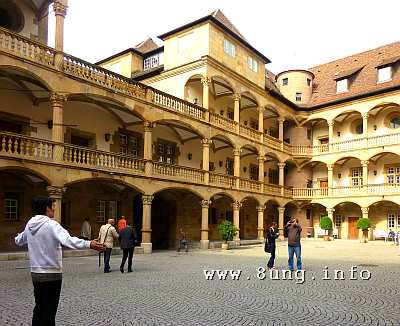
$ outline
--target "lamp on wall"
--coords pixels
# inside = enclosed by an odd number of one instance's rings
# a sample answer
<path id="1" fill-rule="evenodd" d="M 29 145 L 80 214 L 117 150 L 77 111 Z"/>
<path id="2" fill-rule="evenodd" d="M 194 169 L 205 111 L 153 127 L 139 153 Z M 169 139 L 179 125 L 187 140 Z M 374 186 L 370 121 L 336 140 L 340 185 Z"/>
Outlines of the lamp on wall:
<path id="1" fill-rule="evenodd" d="M 342 178 L 341 177 L 341 173 L 338 173 L 338 179 Z"/>
<path id="2" fill-rule="evenodd" d="M 373 172 L 375 177 L 377 174 L 377 170 L 374 170 Z"/>
<path id="3" fill-rule="evenodd" d="M 188 153 L 187 158 L 188 156 L 188 160 L 191 160 L 192 158 L 192 153 Z"/>
<path id="4" fill-rule="evenodd" d="M 110 141 L 111 137 L 111 134 L 109 133 L 105 133 L 104 136 L 104 138 L 106 142 Z"/>
<path id="5" fill-rule="evenodd" d="M 245 122 L 244 120 L 244 124 L 246 127 L 248 123 L 247 119 Z"/>
<path id="6" fill-rule="evenodd" d="M 220 115 L 223 115 L 224 114 L 224 110 L 220 110 Z"/>
<path id="7" fill-rule="evenodd" d="M 219 161 L 219 167 L 222 167 L 223 165 L 223 161 Z"/>
<path id="8" fill-rule="evenodd" d="M 247 171 L 247 167 L 243 167 L 243 171 L 246 172 Z"/>
<path id="9" fill-rule="evenodd" d="M 339 130 L 337 133 L 338 138 L 339 137 L 341 136 L 341 132 Z"/>
<path id="10" fill-rule="evenodd" d="M 374 125 L 373 128 L 374 131 L 378 130 L 377 129 L 377 125 Z"/>

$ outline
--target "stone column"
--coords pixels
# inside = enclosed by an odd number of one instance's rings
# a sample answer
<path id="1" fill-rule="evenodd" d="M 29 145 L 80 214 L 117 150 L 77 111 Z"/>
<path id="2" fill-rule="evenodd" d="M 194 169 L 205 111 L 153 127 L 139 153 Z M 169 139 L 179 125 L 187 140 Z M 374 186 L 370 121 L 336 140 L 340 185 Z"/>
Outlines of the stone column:
<path id="1" fill-rule="evenodd" d="M 261 193 L 263 193 L 264 185 L 264 168 L 265 156 L 261 156 L 261 155 L 257 157 L 258 161 L 258 167 L 259 169 L 258 174 L 258 178 L 259 182 L 261 182 L 260 188 Z"/>
<path id="2" fill-rule="evenodd" d="M 234 95 L 233 93 L 234 109 L 234 120 L 236 123 L 237 133 L 239 133 L 240 115 L 240 103 L 241 95 L 236 93 Z"/>
<path id="3" fill-rule="evenodd" d="M 202 212 L 201 229 L 201 233 L 200 248 L 203 249 L 209 249 L 209 223 L 208 225 L 209 219 L 209 209 L 210 201 L 208 200 L 202 200 L 201 203 Z"/>
<path id="4" fill-rule="evenodd" d="M 335 208 L 326 208 L 326 210 L 328 218 L 330 218 L 332 222 L 332 229 L 333 230 L 333 228 L 335 228 L 334 216 L 333 215 L 335 210 L 333 209 Z M 334 231 L 329 231 L 328 230 L 328 235 L 333 235 L 330 233 Z"/>
<path id="5" fill-rule="evenodd" d="M 55 0 L 53 4 L 53 8 L 55 15 L 56 20 L 55 37 L 55 49 L 59 51 L 63 51 L 64 39 L 64 20 L 67 13 L 67 0 Z"/>
<path id="6" fill-rule="evenodd" d="M 142 239 L 141 246 L 143 249 L 145 254 L 149 254 L 152 253 L 151 232 L 152 232 L 151 227 L 151 209 L 152 201 L 154 197 L 151 195 L 142 195 L 143 211 L 142 231 Z"/>
<path id="7" fill-rule="evenodd" d="M 263 143 L 264 125 L 264 108 L 260 107 L 258 109 L 258 129 L 261 134 L 260 135 L 260 142 Z"/>
<path id="8" fill-rule="evenodd" d="M 328 172 L 328 196 L 332 197 L 331 196 L 333 195 L 333 170 L 334 164 L 327 164 Z"/>
<path id="9" fill-rule="evenodd" d="M 206 138 L 201 140 L 202 146 L 202 168 L 205 172 L 206 170 L 204 177 L 204 182 L 205 184 L 209 184 L 209 150 L 211 142 L 211 140 Z"/>
<path id="10" fill-rule="evenodd" d="M 279 239 L 284 240 L 284 217 L 285 207 L 278 207 L 278 223 L 279 235 Z"/>
<path id="11" fill-rule="evenodd" d="M 368 186 L 368 167 L 369 161 L 367 160 L 363 161 L 361 161 L 363 174 L 363 185 L 366 189 Z"/>
<path id="12" fill-rule="evenodd" d="M 258 221 L 258 228 L 257 226 L 258 235 L 257 239 L 259 240 L 263 240 L 264 238 L 264 214 L 265 206 L 259 206 L 257 207 Z"/>
<path id="13" fill-rule="evenodd" d="M 287 164 L 283 162 L 279 162 L 281 163 L 278 163 L 279 171 L 279 185 L 281 188 L 281 194 L 283 197 L 284 193 L 284 168 L 286 165 Z"/>
<path id="14" fill-rule="evenodd" d="M 53 113 L 52 132 L 52 141 L 58 143 L 64 143 L 64 138 L 63 115 L 63 110 L 64 104 L 67 100 L 67 96 L 63 94 L 57 93 L 52 93 L 50 96 L 50 102 L 52 109 Z M 53 159 L 59 162 L 63 160 L 63 145 L 59 144 L 54 146 L 53 151 Z"/>
<path id="15" fill-rule="evenodd" d="M 66 189 L 67 188 L 62 187 L 52 186 L 47 186 L 46 189 L 49 194 L 49 196 L 55 200 L 54 203 L 54 210 L 55 208 L 54 216 L 54 220 L 58 222 L 59 223 L 61 223 L 61 208 L 62 196 Z"/>
<path id="16" fill-rule="evenodd" d="M 361 209 L 363 219 L 364 218 L 369 218 L 369 207 L 363 207 Z M 366 241 L 371 240 L 373 240 L 373 232 L 371 228 L 368 233 L 368 235 L 366 239 Z M 362 232 L 364 231 L 360 230 L 361 233 L 364 233 Z"/>
<path id="17" fill-rule="evenodd" d="M 333 134 L 334 122 L 335 121 L 331 120 L 329 121 L 328 122 L 328 129 L 329 127 L 328 136 L 329 134 L 328 143 L 329 149 L 327 150 L 332 151 L 333 145 L 332 147 L 333 141 Z"/>
<path id="18" fill-rule="evenodd" d="M 236 188 L 239 189 L 240 185 L 240 179 L 239 181 L 240 175 L 240 156 L 241 150 L 240 148 L 236 148 L 233 150 L 234 162 L 234 175 L 236 178 Z"/>
<path id="19" fill-rule="evenodd" d="M 279 138 L 278 138 L 281 143 L 281 150 L 283 150 L 284 146 L 283 142 L 284 136 L 284 124 L 285 118 L 281 117 L 279 117 L 278 120 L 279 125 L 278 130 Z"/>
<path id="20" fill-rule="evenodd" d="M 369 115 L 368 113 L 364 113 L 362 116 L 363 120 L 363 137 L 368 137 L 368 119 Z"/>
<path id="21" fill-rule="evenodd" d="M 144 124 L 144 151 L 145 169 L 145 173 L 148 177 L 152 175 L 152 146 L 152 135 L 153 123 L 149 122 L 150 121 L 145 121 Z"/>
<path id="22" fill-rule="evenodd" d="M 210 120 L 209 119 L 209 88 L 211 83 L 211 79 L 207 76 L 201 78 L 201 82 L 203 86 L 203 99 L 202 97 L 203 108 L 207 111 L 205 112 L 206 116 L 206 121 Z"/>
<path id="23" fill-rule="evenodd" d="M 235 236 L 233 240 L 236 242 L 240 242 L 240 222 L 239 217 L 240 219 L 240 214 L 241 202 L 237 201 L 236 201 L 232 203 L 233 213 L 233 223 L 236 227 L 238 231 L 237 235 Z"/>

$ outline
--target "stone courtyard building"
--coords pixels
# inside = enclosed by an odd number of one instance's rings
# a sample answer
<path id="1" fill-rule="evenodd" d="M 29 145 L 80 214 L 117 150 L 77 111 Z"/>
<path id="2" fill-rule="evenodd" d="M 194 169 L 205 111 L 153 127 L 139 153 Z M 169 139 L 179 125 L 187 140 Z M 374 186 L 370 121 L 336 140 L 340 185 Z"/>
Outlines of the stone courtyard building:
<path id="1" fill-rule="evenodd" d="M 139 231 L 144 252 L 177 246 L 178 230 L 184 228 L 192 244 L 208 249 L 218 238 L 217 225 L 223 220 L 229 219 L 241 230 L 235 240 L 261 239 L 268 224 L 276 220 L 283 238 L 283 226 L 290 217 L 297 217 L 304 228 L 303 236 L 317 237 L 322 234 L 319 225 L 320 217 L 326 214 L 333 220 L 337 237 L 344 239 L 356 239 L 360 235 L 355 224 L 359 217 L 368 217 L 372 223 L 371 235 L 400 227 L 400 42 L 394 43 L 305 70 L 293 69 L 275 75 L 266 69 L 269 59 L 252 46 L 220 10 L 158 36 L 162 43 L 149 39 L 133 47 L 93 64 L 63 52 L 64 19 L 68 9 L 66 0 L 2 0 L 0 7 L 0 250 L 15 250 L 14 237 L 31 215 L 30 201 L 34 195 L 47 194 L 56 199 L 58 221 L 73 234 L 78 235 L 84 218 L 89 216 L 95 235 L 106 220 L 124 215 L 131 218 Z M 47 46 L 49 5 L 53 6 L 56 22 L 55 49 Z"/>

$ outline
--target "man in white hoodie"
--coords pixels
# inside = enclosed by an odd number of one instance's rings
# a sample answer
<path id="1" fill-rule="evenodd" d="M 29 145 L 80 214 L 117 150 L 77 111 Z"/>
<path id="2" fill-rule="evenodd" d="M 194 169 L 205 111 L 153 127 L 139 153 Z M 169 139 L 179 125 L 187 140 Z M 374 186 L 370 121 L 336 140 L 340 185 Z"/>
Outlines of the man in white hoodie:
<path id="1" fill-rule="evenodd" d="M 28 250 L 30 262 L 32 280 L 34 289 L 35 305 L 32 320 L 32 326 L 51 326 L 55 325 L 55 318 L 58 306 L 62 282 L 62 250 L 61 245 L 71 249 L 79 249 L 90 248 L 99 251 L 104 251 L 104 246 L 95 241 L 88 241 L 70 236 L 68 232 L 57 222 L 53 219 L 55 214 L 54 201 L 51 197 L 39 196 L 33 199 L 32 204 L 33 209 L 36 215 L 29 220 L 23 232 L 18 234 L 15 238 L 15 243 L 19 246 L 28 245 Z"/>

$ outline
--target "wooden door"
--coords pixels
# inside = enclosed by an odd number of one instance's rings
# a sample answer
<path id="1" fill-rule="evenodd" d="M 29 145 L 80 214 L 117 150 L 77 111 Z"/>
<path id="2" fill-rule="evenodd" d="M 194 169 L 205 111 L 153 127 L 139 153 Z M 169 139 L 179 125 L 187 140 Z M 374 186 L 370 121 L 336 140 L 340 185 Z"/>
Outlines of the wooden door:
<path id="1" fill-rule="evenodd" d="M 328 188 L 328 180 L 320 180 L 319 183 L 320 188 Z"/>
<path id="2" fill-rule="evenodd" d="M 348 239 L 354 240 L 359 238 L 358 237 L 359 231 L 356 226 L 357 224 L 358 217 L 348 217 Z"/>

